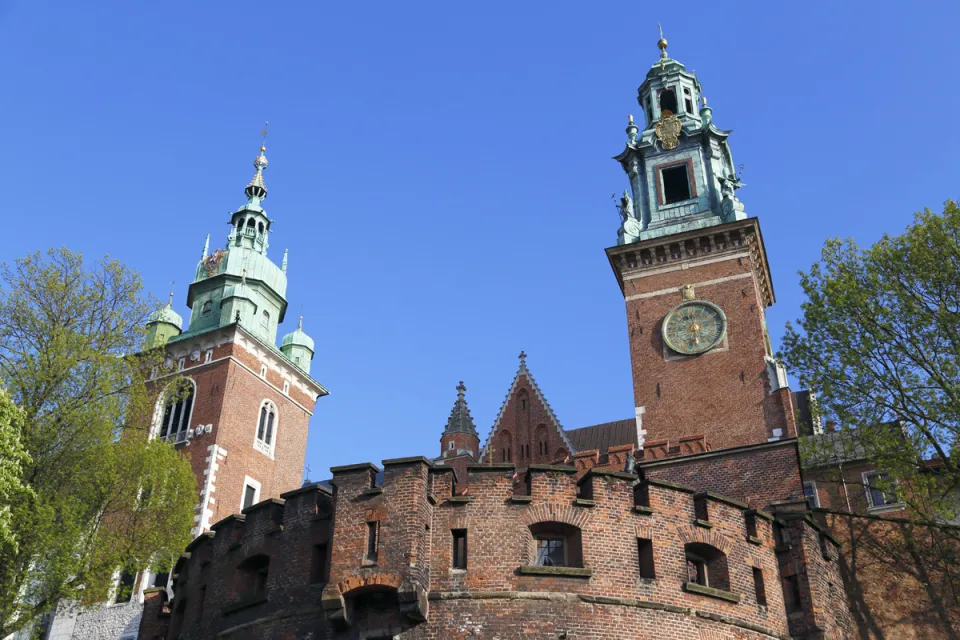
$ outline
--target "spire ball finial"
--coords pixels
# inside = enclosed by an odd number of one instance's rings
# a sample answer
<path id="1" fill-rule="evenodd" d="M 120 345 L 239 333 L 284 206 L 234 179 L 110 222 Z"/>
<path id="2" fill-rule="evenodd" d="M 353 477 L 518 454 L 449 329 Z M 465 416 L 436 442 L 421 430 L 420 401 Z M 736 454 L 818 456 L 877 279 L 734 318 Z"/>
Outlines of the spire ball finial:
<path id="1" fill-rule="evenodd" d="M 663 35 L 662 26 L 658 22 L 658 26 L 660 37 L 657 43 L 658 48 L 661 50 L 661 57 L 666 59 L 667 55 L 666 51 L 668 46 L 668 42 Z"/>
<path id="2" fill-rule="evenodd" d="M 297 329 L 302 331 L 303 323 L 303 317 L 301 314 L 299 317 L 298 325 Z"/>
<path id="3" fill-rule="evenodd" d="M 172 304 L 174 297 L 174 292 L 173 290 L 175 285 L 175 281 L 172 281 L 171 284 L 171 292 L 170 290 L 167 306 L 172 308 Z"/>
<path id="4" fill-rule="evenodd" d="M 463 381 L 459 381 L 459 383 L 457 387 L 456 388 L 458 392 L 458 396 L 462 398 L 465 394 L 466 388 Z"/>

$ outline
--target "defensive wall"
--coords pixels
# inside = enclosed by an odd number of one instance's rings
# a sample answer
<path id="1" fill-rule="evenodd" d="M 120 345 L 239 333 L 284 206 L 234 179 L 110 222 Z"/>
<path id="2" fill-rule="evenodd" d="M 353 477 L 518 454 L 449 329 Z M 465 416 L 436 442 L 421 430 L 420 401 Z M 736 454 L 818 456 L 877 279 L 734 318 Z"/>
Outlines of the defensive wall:
<path id="1" fill-rule="evenodd" d="M 851 638 L 849 616 L 842 595 L 830 600 L 830 584 L 841 589 L 836 545 L 796 503 L 775 505 L 773 514 L 697 488 L 610 470 L 591 469 L 579 477 L 576 466 L 532 465 L 520 483 L 513 464 L 470 465 L 467 485 L 455 488 L 453 471 L 418 457 L 383 461 L 383 483 L 376 483 L 379 468 L 369 463 L 333 468 L 332 489 L 314 484 L 257 504 L 214 525 L 212 530 L 193 540 L 172 574 L 175 599 L 166 603 L 164 591 L 147 592 L 140 638 L 411 638 L 528 638 L 605 639 L 617 637 L 712 640 L 804 637 Z M 541 566 L 537 561 L 537 538 L 563 539 L 566 566 Z M 708 579 L 701 579 L 688 559 L 696 558 Z M 456 539 L 463 538 L 459 567 L 455 566 Z"/>

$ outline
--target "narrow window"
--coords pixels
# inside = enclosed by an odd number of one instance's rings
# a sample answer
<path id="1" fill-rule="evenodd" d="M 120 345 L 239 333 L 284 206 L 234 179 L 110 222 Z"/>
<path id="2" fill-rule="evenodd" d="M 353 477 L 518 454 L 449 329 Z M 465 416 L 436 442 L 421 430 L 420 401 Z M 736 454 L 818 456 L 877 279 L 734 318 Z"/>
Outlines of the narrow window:
<path id="1" fill-rule="evenodd" d="M 270 315 L 268 311 L 264 310 L 261 316 L 261 325 L 264 330 L 269 329 L 270 323 Z"/>
<path id="2" fill-rule="evenodd" d="M 256 503 L 257 491 L 255 487 L 250 485 L 246 485 L 245 487 L 243 503 L 243 510 L 251 506 Z"/>
<path id="3" fill-rule="evenodd" d="M 211 362 L 213 353 L 211 348 L 211 350 L 207 350 L 205 353 L 205 357 L 204 362 L 207 363 Z"/>
<path id="4" fill-rule="evenodd" d="M 655 579 L 654 557 L 653 552 L 652 539 L 637 538 L 638 548 L 639 573 L 641 578 L 648 579 Z"/>
<path id="5" fill-rule="evenodd" d="M 707 586 L 707 579 L 706 564 L 703 559 L 691 553 L 686 554 L 687 577 L 687 581 L 698 584 L 703 586 Z"/>
<path id="6" fill-rule="evenodd" d="M 693 103 L 691 91 L 688 87 L 684 87 L 683 91 L 685 108 L 686 112 L 690 114 L 694 113 L 693 108 Z"/>
<path id="7" fill-rule="evenodd" d="M 795 574 L 783 577 L 783 585 L 785 608 L 788 614 L 797 612 L 801 610 L 801 598 L 799 584 L 799 576 Z"/>
<path id="8" fill-rule="evenodd" d="M 191 415 L 194 390 L 193 384 L 188 380 L 182 380 L 178 386 L 170 389 L 167 393 L 167 399 L 159 430 L 159 437 L 177 442 L 185 440 Z"/>
<path id="9" fill-rule="evenodd" d="M 179 358 L 178 361 L 177 368 L 178 366 L 178 371 L 182 371 L 185 367 L 185 359 L 183 358 Z"/>
<path id="10" fill-rule="evenodd" d="M 379 533 L 380 527 L 379 521 L 367 522 L 367 546 L 366 561 L 373 563 L 377 562 L 378 556 Z"/>
<path id="11" fill-rule="evenodd" d="M 452 567 L 455 569 L 467 569 L 467 533 L 466 529 L 457 529 L 452 531 L 453 549 L 453 558 Z"/>
<path id="12" fill-rule="evenodd" d="M 707 522 L 709 521 L 708 506 L 706 494 L 695 494 L 694 499 L 694 505 L 695 517 L 698 521 Z"/>
<path id="13" fill-rule="evenodd" d="M 311 584 L 325 583 L 328 582 L 327 553 L 327 544 L 318 544 L 313 546 L 311 574 Z"/>
<path id="14" fill-rule="evenodd" d="M 115 603 L 126 603 L 131 601 L 132 597 L 135 578 L 135 574 L 125 570 L 121 574 L 117 583 L 116 592 Z"/>
<path id="15" fill-rule="evenodd" d="M 766 606 L 767 602 L 765 593 L 765 589 L 762 570 L 757 567 L 753 567 L 752 569 L 754 581 L 756 601 L 759 606 Z"/>
<path id="16" fill-rule="evenodd" d="M 448 449 L 452 451 L 453 451 L 455 446 L 455 442 L 451 440 L 448 445 Z"/>
<path id="17" fill-rule="evenodd" d="M 810 509 L 821 507 L 815 481 L 805 481 L 803 485 L 804 496 Z"/>
<path id="18" fill-rule="evenodd" d="M 261 365 L 260 376 L 262 378 L 266 378 L 267 370 L 267 369 L 266 365 Z"/>
<path id="19" fill-rule="evenodd" d="M 203 303 L 201 314 L 206 315 L 210 314 L 212 310 L 212 300 L 208 300 Z"/>
<path id="20" fill-rule="evenodd" d="M 283 388 L 283 392 L 285 395 L 289 395 L 290 384 L 289 381 L 284 381 Z"/>
<path id="21" fill-rule="evenodd" d="M 755 511 L 749 510 L 744 513 L 746 529 L 748 538 L 758 538 L 757 518 Z"/>
<path id="22" fill-rule="evenodd" d="M 649 492 L 649 486 L 647 482 L 643 481 L 636 484 L 633 489 L 634 506 L 650 507 Z"/>
<path id="23" fill-rule="evenodd" d="M 691 199 L 691 193 L 686 163 L 665 168 L 660 171 L 663 188 L 663 200 L 664 204 L 671 204 Z"/>
<path id="24" fill-rule="evenodd" d="M 156 574 L 153 579 L 151 587 L 166 588 L 169 578 L 169 572 L 162 572 Z"/>

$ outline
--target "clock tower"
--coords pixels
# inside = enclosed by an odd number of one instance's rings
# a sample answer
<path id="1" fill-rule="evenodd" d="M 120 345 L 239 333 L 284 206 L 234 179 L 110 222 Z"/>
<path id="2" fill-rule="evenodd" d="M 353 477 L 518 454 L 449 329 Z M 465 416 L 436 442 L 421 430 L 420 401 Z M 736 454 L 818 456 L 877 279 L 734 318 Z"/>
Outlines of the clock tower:
<path id="1" fill-rule="evenodd" d="M 686 442 L 685 450 L 719 450 L 796 436 L 795 416 L 784 370 L 773 359 L 764 310 L 775 302 L 759 221 L 747 216 L 736 192 L 742 185 L 733 161 L 728 140 L 731 132 L 717 128 L 697 77 L 667 55 L 667 42 L 661 35 L 659 60 L 651 67 L 637 92 L 644 123 L 643 130 L 631 115 L 626 128 L 627 145 L 617 157 L 631 184 L 620 200 L 621 223 L 616 246 L 606 250 L 626 303 L 639 444 L 647 448 L 669 451 Z"/>

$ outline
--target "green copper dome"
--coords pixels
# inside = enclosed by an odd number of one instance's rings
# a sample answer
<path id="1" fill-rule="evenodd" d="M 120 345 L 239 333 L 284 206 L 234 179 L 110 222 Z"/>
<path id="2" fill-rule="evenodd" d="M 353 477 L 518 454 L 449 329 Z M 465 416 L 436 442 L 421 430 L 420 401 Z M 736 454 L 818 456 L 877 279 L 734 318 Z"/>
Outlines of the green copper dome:
<path id="1" fill-rule="evenodd" d="M 302 346 L 308 348 L 312 353 L 314 350 L 314 340 L 302 330 L 302 316 L 296 330 L 283 336 L 281 343 L 281 348 L 289 346 Z"/>
<path id="2" fill-rule="evenodd" d="M 168 302 L 165 306 L 150 313 L 147 320 L 147 324 L 164 323 L 174 325 L 178 329 L 182 329 L 182 318 L 172 307 L 171 303 Z"/>

